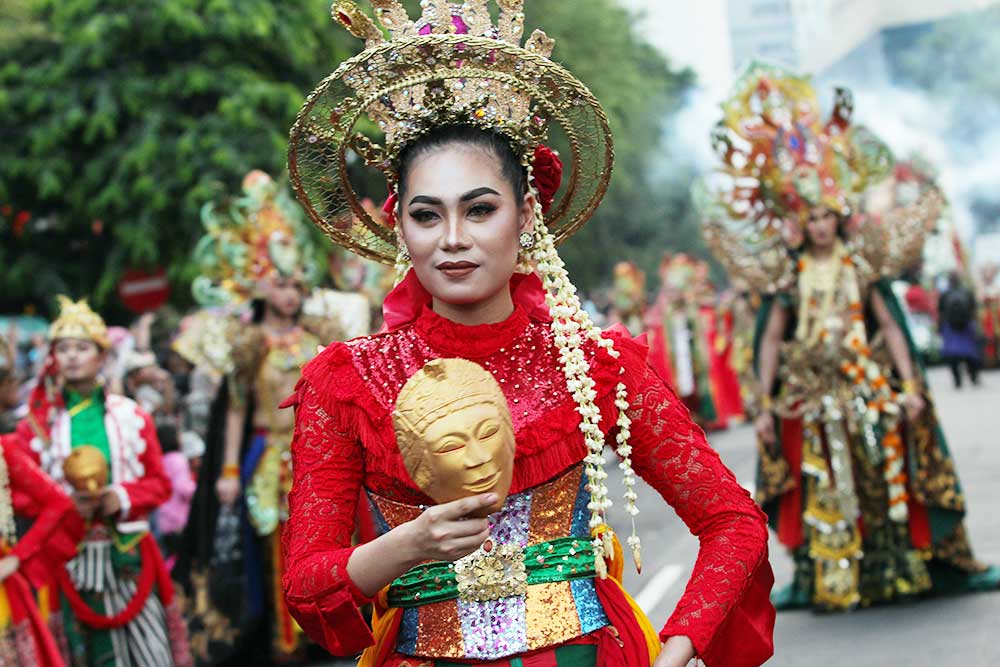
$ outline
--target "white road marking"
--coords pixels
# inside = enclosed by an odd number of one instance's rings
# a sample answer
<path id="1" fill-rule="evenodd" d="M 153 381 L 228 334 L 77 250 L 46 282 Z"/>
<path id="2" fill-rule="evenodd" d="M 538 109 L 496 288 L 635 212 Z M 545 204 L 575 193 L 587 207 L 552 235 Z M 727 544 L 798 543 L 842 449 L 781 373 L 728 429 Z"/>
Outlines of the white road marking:
<path id="1" fill-rule="evenodd" d="M 678 564 L 668 564 L 657 573 L 635 598 L 637 605 L 648 614 L 651 614 L 670 589 L 683 574 L 684 568 Z"/>

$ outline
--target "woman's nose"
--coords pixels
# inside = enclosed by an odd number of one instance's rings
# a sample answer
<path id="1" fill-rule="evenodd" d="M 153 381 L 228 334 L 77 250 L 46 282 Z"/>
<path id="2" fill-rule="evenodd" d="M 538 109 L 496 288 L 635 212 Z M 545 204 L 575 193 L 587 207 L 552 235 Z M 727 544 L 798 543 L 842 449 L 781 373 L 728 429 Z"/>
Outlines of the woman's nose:
<path id="1" fill-rule="evenodd" d="M 444 236 L 442 240 L 443 249 L 450 250 L 462 249 L 468 246 L 468 241 L 465 232 L 465 224 L 459 215 L 451 215 L 444 227 Z"/>

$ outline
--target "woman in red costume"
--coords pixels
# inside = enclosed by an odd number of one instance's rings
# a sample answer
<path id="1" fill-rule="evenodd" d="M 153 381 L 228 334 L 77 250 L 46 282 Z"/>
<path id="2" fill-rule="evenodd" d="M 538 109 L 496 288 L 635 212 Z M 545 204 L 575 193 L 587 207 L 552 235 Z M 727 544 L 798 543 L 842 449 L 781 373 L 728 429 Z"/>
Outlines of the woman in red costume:
<path id="1" fill-rule="evenodd" d="M 4 665 L 15 667 L 63 667 L 65 663 L 51 634 L 38 609 L 29 584 L 39 588 L 46 583 L 51 572 L 75 554 L 76 541 L 82 533 L 82 523 L 74 520 L 73 504 L 65 493 L 35 465 L 27 453 L 18 446 L 13 436 L 0 437 L 0 570 L 0 654 Z M 13 514 L 34 518 L 32 526 L 21 539 L 17 540 Z"/>
<path id="2" fill-rule="evenodd" d="M 772 583 L 763 515 L 712 450 L 676 395 L 646 363 L 647 349 L 622 331 L 598 331 L 584 313 L 554 246 L 587 220 L 607 187 L 612 153 L 606 118 L 588 89 L 548 58 L 553 42 L 538 30 L 521 49 L 520 2 L 500 1 L 499 27 L 493 26 L 485 0 L 458 5 L 426 2 L 421 20 L 411 22 L 397 2 L 375 3 L 391 41 L 350 2 L 336 2 L 334 15 L 371 47 L 324 81 L 308 100 L 291 135 L 290 172 L 298 194 L 310 215 L 336 242 L 368 256 L 396 262 L 402 281 L 386 299 L 384 333 L 331 345 L 307 366 L 290 404 L 297 406 L 284 585 L 289 608 L 308 634 L 336 654 L 362 653 L 361 666 L 521 665 L 681 667 L 697 656 L 711 667 L 761 665 L 772 653 L 773 610 L 767 598 Z M 507 400 L 516 441 L 510 496 L 487 518 L 473 518 L 501 500 L 490 492 L 436 505 L 406 472 L 392 420 L 401 387 L 429 361 L 450 356 L 474 361 L 493 375 Z M 690 582 L 673 616 L 657 634 L 619 584 L 624 557 L 605 519 L 609 500 L 603 454 L 606 443 L 615 446 L 624 475 L 626 510 L 636 515 L 635 475 L 654 486 L 700 539 L 701 549 Z M 381 227 L 361 208 L 339 164 L 348 145 L 388 172 L 395 229 Z M 573 137 L 570 180 L 558 198 L 563 165 L 543 143 L 547 119 Z M 350 545 L 363 488 L 380 536 L 361 546 Z M 488 433 L 461 439 L 467 471 L 485 479 L 492 473 L 474 455 Z M 360 111 L 386 132 L 384 147 L 353 132 Z M 358 608 L 372 601 L 376 609 L 371 631 Z M 634 532 L 626 541 L 638 566 L 641 545 Z"/>

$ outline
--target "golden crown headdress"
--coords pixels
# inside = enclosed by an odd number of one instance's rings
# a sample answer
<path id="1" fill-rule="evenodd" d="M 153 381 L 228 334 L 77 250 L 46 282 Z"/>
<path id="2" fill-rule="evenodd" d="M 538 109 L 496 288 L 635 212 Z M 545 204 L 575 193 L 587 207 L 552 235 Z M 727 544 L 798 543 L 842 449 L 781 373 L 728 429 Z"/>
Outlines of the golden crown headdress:
<path id="1" fill-rule="evenodd" d="M 352 1 L 335 0 L 331 15 L 354 35 L 365 40 L 366 50 L 343 63 L 310 94 L 290 133 L 289 171 L 296 193 L 312 220 L 335 242 L 363 256 L 392 265 L 396 258 L 396 233 L 365 210 L 348 174 L 349 151 L 361 156 L 368 165 L 382 170 L 394 188 L 396 161 L 403 147 L 437 126 L 464 123 L 503 134 L 528 166 L 536 148 L 554 126 L 562 130 L 570 154 L 568 175 L 544 220 L 557 242 L 566 239 L 588 219 L 607 190 L 613 159 L 613 146 L 607 118 L 591 92 L 567 70 L 549 59 L 554 41 L 537 29 L 522 48 L 523 0 L 497 0 L 499 21 L 494 25 L 487 0 L 468 0 L 459 5 L 443 0 L 423 0 L 421 18 L 412 21 L 398 0 L 370 0 L 377 20 L 388 35 Z M 365 116 L 379 130 L 381 143 L 361 132 Z"/>
<path id="2" fill-rule="evenodd" d="M 103 319 L 89 307 L 85 298 L 75 302 L 64 295 L 57 295 L 60 312 L 58 318 L 50 325 L 49 337 L 52 342 L 62 339 L 75 339 L 88 340 L 95 343 L 103 350 L 109 349 L 111 345 L 107 327 Z"/>

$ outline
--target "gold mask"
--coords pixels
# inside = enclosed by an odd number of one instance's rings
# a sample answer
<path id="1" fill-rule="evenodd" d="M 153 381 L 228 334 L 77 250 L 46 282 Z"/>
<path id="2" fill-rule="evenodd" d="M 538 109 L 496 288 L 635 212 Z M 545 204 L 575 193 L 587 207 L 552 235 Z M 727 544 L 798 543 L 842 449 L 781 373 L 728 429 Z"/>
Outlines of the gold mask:
<path id="1" fill-rule="evenodd" d="M 107 461 L 100 449 L 90 445 L 82 445 L 73 449 L 62 465 L 65 478 L 75 490 L 94 493 L 107 485 L 109 473 Z"/>
<path id="2" fill-rule="evenodd" d="M 483 517 L 501 508 L 509 492 L 513 470 L 515 443 L 512 421 L 507 401 L 500 387 L 491 374 L 476 363 L 457 358 L 431 360 L 407 381 L 397 399 L 393 420 L 397 442 L 407 470 L 418 487 L 439 504 L 478 494 L 496 493 L 498 501 L 478 514 Z"/>

